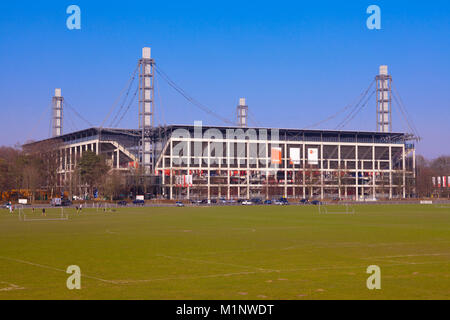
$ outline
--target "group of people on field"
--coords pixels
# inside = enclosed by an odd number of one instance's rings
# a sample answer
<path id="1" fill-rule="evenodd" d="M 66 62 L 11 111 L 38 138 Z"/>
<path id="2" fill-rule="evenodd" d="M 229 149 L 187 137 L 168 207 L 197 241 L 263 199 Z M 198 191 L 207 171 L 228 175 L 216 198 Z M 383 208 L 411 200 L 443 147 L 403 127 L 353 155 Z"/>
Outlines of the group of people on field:
<path id="1" fill-rule="evenodd" d="M 6 205 L 6 207 L 9 211 L 12 215 L 13 214 L 17 207 L 10 202 L 9 201 Z M 78 214 L 82 213 L 83 206 L 81 203 L 80 205 L 75 207 L 77 215 Z M 41 210 L 42 216 L 46 216 L 46 208 L 42 208 Z M 32 212 L 35 213 L 35 209 L 36 208 L 32 207 Z M 104 210 L 105 212 L 105 209 Z"/>
<path id="2" fill-rule="evenodd" d="M 8 202 L 6 205 L 6 207 L 9 211 L 12 215 L 13 214 L 16 208 L 11 202 Z M 76 209 L 77 214 L 78 214 L 82 212 L 82 204 L 79 204 L 81 205 L 75 207 Z M 41 210 L 42 216 L 46 216 L 46 208 L 42 208 Z M 33 206 L 32 208 L 32 212 L 34 215 L 35 211 L 35 209 Z"/>

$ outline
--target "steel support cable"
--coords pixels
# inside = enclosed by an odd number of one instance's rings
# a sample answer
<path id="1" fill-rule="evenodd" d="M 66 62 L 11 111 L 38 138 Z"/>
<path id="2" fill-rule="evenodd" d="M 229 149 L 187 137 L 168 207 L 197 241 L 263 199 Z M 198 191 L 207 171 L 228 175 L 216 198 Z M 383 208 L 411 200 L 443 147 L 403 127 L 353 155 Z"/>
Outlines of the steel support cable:
<path id="1" fill-rule="evenodd" d="M 398 108 L 400 110 L 398 114 L 401 119 L 405 122 L 407 127 L 408 127 L 411 132 L 409 133 L 411 133 L 415 135 L 415 134 L 407 122 L 405 118 L 405 116 L 401 110 L 402 109 Z M 397 112 L 396 108 L 393 108 L 393 113 L 397 114 L 398 110 Z"/>
<path id="2" fill-rule="evenodd" d="M 354 117 L 355 112 L 358 113 L 361 106 L 362 101 L 363 102 L 372 86 L 375 81 L 376 80 L 372 81 L 370 85 L 367 89 L 360 97 L 359 101 L 355 104 L 353 109 L 350 112 L 335 128 L 342 127 L 348 123 L 348 119 L 353 119 Z"/>
<path id="3" fill-rule="evenodd" d="M 354 119 L 357 114 L 366 106 L 374 94 L 375 94 L 376 90 L 374 90 L 368 97 L 364 103 L 349 117 L 348 117 L 342 121 L 338 127 L 335 128 L 341 129 L 343 128 Z"/>
<path id="4" fill-rule="evenodd" d="M 256 126 L 260 126 L 260 124 L 256 119 L 256 118 L 252 112 L 250 110 L 249 108 L 248 111 L 249 119 L 253 120 L 251 121 L 254 122 Z"/>
<path id="5" fill-rule="evenodd" d="M 131 106 L 135 100 L 136 97 L 139 89 L 139 87 L 137 87 L 134 92 L 132 97 L 123 113 L 119 120 L 116 123 L 113 127 L 117 127 L 123 119 L 125 115 L 126 115 Z"/>
<path id="6" fill-rule="evenodd" d="M 219 115 L 193 98 L 188 94 L 180 87 L 176 84 L 161 70 L 157 68 L 155 68 L 157 72 L 169 85 L 170 86 L 180 94 L 187 100 L 192 104 L 196 106 L 205 112 L 217 118 L 226 123 L 230 124 L 234 124 L 234 123 L 225 118 L 224 118 Z"/>
<path id="7" fill-rule="evenodd" d="M 398 106 L 402 116 L 403 116 L 403 119 L 406 123 L 409 129 L 415 136 L 419 137 L 418 131 L 416 130 L 414 126 L 413 127 L 409 121 L 404 109 L 403 108 L 400 104 L 398 100 L 396 95 L 392 95 Z"/>
<path id="8" fill-rule="evenodd" d="M 35 124 L 30 131 L 30 133 L 28 135 L 27 142 L 32 137 L 35 132 L 35 131 L 41 122 L 45 114 L 47 114 L 47 113 L 50 108 L 51 111 L 52 107 L 52 104 L 49 104 L 49 106 L 43 110 L 43 111 L 40 116 L 38 120 Z"/>
<path id="9" fill-rule="evenodd" d="M 160 68 L 155 65 L 155 69 L 158 74 L 176 91 L 192 104 L 207 113 L 227 124 L 235 125 L 235 123 L 231 122 L 231 121 L 219 115 L 192 97 L 185 91 L 169 78 Z"/>
<path id="10" fill-rule="evenodd" d="M 116 121 L 123 109 L 126 103 L 132 88 L 134 81 L 136 78 L 136 72 L 135 70 L 134 75 L 129 85 L 126 93 L 118 110 L 113 119 L 111 120 L 110 124 L 111 128 Z M 137 85 L 139 85 L 138 83 Z"/>
<path id="11" fill-rule="evenodd" d="M 157 93 L 160 105 L 158 110 L 161 110 L 161 117 L 162 125 L 166 125 L 166 121 L 165 120 L 163 104 L 160 93 L 159 86 L 160 88 L 160 83 L 158 81 L 156 76 L 155 79 L 155 84 L 157 91 Z"/>
<path id="12" fill-rule="evenodd" d="M 415 130 L 414 130 L 409 122 L 407 117 L 400 104 L 398 99 L 397 98 L 395 94 L 392 94 L 392 96 L 397 105 L 399 110 L 400 110 L 400 114 L 405 122 L 409 130 L 411 130 L 412 131 L 410 132 L 415 134 Z M 394 107 L 393 109 L 395 109 Z"/>
<path id="13" fill-rule="evenodd" d="M 73 131 L 78 131 L 78 129 L 74 121 L 70 115 L 71 114 L 67 113 L 66 114 L 64 117 L 65 120 L 67 118 L 68 119 Z M 69 110 L 71 110 L 70 108 Z"/>
<path id="14" fill-rule="evenodd" d="M 126 84 L 122 89 L 118 96 L 111 107 L 109 111 L 102 122 L 100 126 L 101 129 L 115 108 L 121 97 L 128 87 L 129 88 L 131 85 L 131 81 L 133 81 L 139 68 L 139 63 L 138 63 L 132 74 L 132 75 Z"/>
<path id="15" fill-rule="evenodd" d="M 368 88 L 355 100 L 356 104 L 352 103 L 339 110 L 335 113 L 327 118 L 311 125 L 303 128 L 304 129 L 308 129 L 316 127 L 323 123 L 327 122 L 335 118 L 344 112 L 352 107 L 356 107 L 362 101 L 369 91 L 374 83 L 376 83 L 374 79 L 370 84 Z"/>
<path id="16" fill-rule="evenodd" d="M 68 102 L 66 98 L 64 98 L 64 105 L 68 107 L 73 111 L 75 115 L 85 122 L 91 127 L 93 127 L 95 126 L 91 123 L 77 112 L 75 108 Z"/>
<path id="17" fill-rule="evenodd" d="M 392 86 L 394 90 L 394 98 L 401 109 L 403 109 L 405 120 L 407 121 L 408 125 L 415 135 L 417 135 L 417 137 L 419 137 L 419 133 L 415 125 L 413 120 L 404 104 L 402 99 L 396 88 L 396 87 L 392 81 Z M 396 99 L 397 97 L 398 99 L 398 100 Z M 400 100 L 400 104 L 399 102 Z"/>
<path id="18" fill-rule="evenodd" d="M 340 129 L 344 128 L 347 125 L 351 122 L 362 109 L 366 106 L 374 94 L 375 94 L 376 90 L 374 90 L 368 97 L 364 103 L 349 117 L 346 118 L 340 125 Z"/>
<path id="19" fill-rule="evenodd" d="M 409 114 L 408 110 L 407 110 L 403 101 L 398 91 L 394 82 L 393 80 L 392 83 L 392 87 L 394 91 L 394 92 L 399 100 L 405 111 L 412 123 L 412 119 Z M 412 124 L 414 124 L 413 122 Z"/>
<path id="20" fill-rule="evenodd" d="M 397 103 L 400 109 L 404 109 L 402 110 L 401 110 L 404 117 L 405 117 L 405 121 L 407 121 L 408 125 L 409 126 L 411 130 L 413 130 L 417 132 L 417 130 L 403 102 L 400 95 L 399 94 L 395 87 L 393 81 L 392 84 L 392 88 L 394 89 L 393 94 L 393 96 Z"/>

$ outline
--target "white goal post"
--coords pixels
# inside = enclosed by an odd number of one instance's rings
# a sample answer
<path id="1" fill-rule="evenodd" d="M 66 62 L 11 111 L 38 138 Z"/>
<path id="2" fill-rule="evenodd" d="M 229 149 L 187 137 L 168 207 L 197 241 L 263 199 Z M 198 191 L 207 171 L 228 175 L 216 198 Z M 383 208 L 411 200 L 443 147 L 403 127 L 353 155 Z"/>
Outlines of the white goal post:
<path id="1" fill-rule="evenodd" d="M 114 204 L 109 203 L 105 202 L 106 203 L 98 203 L 92 206 L 95 206 L 97 212 L 101 211 L 106 212 L 112 212 L 117 211 L 113 208 L 115 208 Z"/>
<path id="2" fill-rule="evenodd" d="M 433 203 L 435 208 L 450 208 L 450 203 L 440 202 L 435 201 L 431 202 Z"/>
<path id="3" fill-rule="evenodd" d="M 23 206 L 19 206 L 18 208 L 19 212 L 19 220 L 28 222 L 33 221 L 67 221 L 68 219 L 68 214 L 65 213 L 64 207 L 60 207 L 60 209 L 61 213 L 59 214 L 54 215 L 50 217 L 44 216 L 42 216 L 38 218 L 32 217 L 33 218 L 27 217 L 25 210 Z M 45 208 L 46 210 L 49 208 Z"/>

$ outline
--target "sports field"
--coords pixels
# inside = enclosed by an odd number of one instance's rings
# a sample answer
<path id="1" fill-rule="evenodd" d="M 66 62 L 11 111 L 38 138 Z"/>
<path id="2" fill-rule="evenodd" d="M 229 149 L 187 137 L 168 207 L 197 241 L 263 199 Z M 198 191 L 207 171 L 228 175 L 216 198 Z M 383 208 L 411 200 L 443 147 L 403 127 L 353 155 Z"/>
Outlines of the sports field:
<path id="1" fill-rule="evenodd" d="M 354 214 L 331 214 L 339 207 L 329 207 L 329 214 L 319 214 L 317 206 L 282 206 L 174 207 L 124 208 L 105 213 L 94 209 L 83 209 L 83 214 L 75 215 L 75 209 L 65 209 L 69 216 L 68 221 L 19 221 L 18 215 L 0 209 L 0 299 L 450 299 L 450 207 L 429 205 L 357 205 Z M 71 265 L 77 265 L 82 269 L 81 290 L 68 290 L 66 268 Z M 381 269 L 381 290 L 368 290 L 366 268 L 370 265 L 378 265 Z M 59 209 L 50 209 L 46 218 L 59 216 Z M 26 218 L 34 218 L 29 209 Z M 40 214 L 34 213 L 35 218 L 42 218 Z"/>

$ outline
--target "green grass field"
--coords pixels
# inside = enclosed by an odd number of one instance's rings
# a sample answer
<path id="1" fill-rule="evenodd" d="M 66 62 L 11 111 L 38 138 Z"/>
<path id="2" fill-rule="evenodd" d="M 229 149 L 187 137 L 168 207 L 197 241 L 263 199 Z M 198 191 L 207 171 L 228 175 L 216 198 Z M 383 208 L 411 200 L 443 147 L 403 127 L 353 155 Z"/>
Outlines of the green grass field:
<path id="1" fill-rule="evenodd" d="M 123 208 L 111 213 L 98 212 L 93 209 L 84 209 L 82 215 L 75 215 L 75 209 L 67 209 L 69 221 L 19 221 L 17 214 L 12 215 L 5 210 L 0 210 L 0 299 L 450 299 L 450 207 L 436 207 L 432 205 L 358 205 L 354 215 L 320 214 L 315 206 L 193 207 Z M 67 290 L 65 269 L 70 265 L 79 265 L 82 275 L 82 290 Z M 381 269 L 381 290 L 368 290 L 366 286 L 366 267 L 377 264 Z M 58 216 L 59 208 L 48 211 L 48 217 Z M 36 212 L 34 218 L 42 218 Z M 32 217 L 30 209 L 26 216 Z"/>

